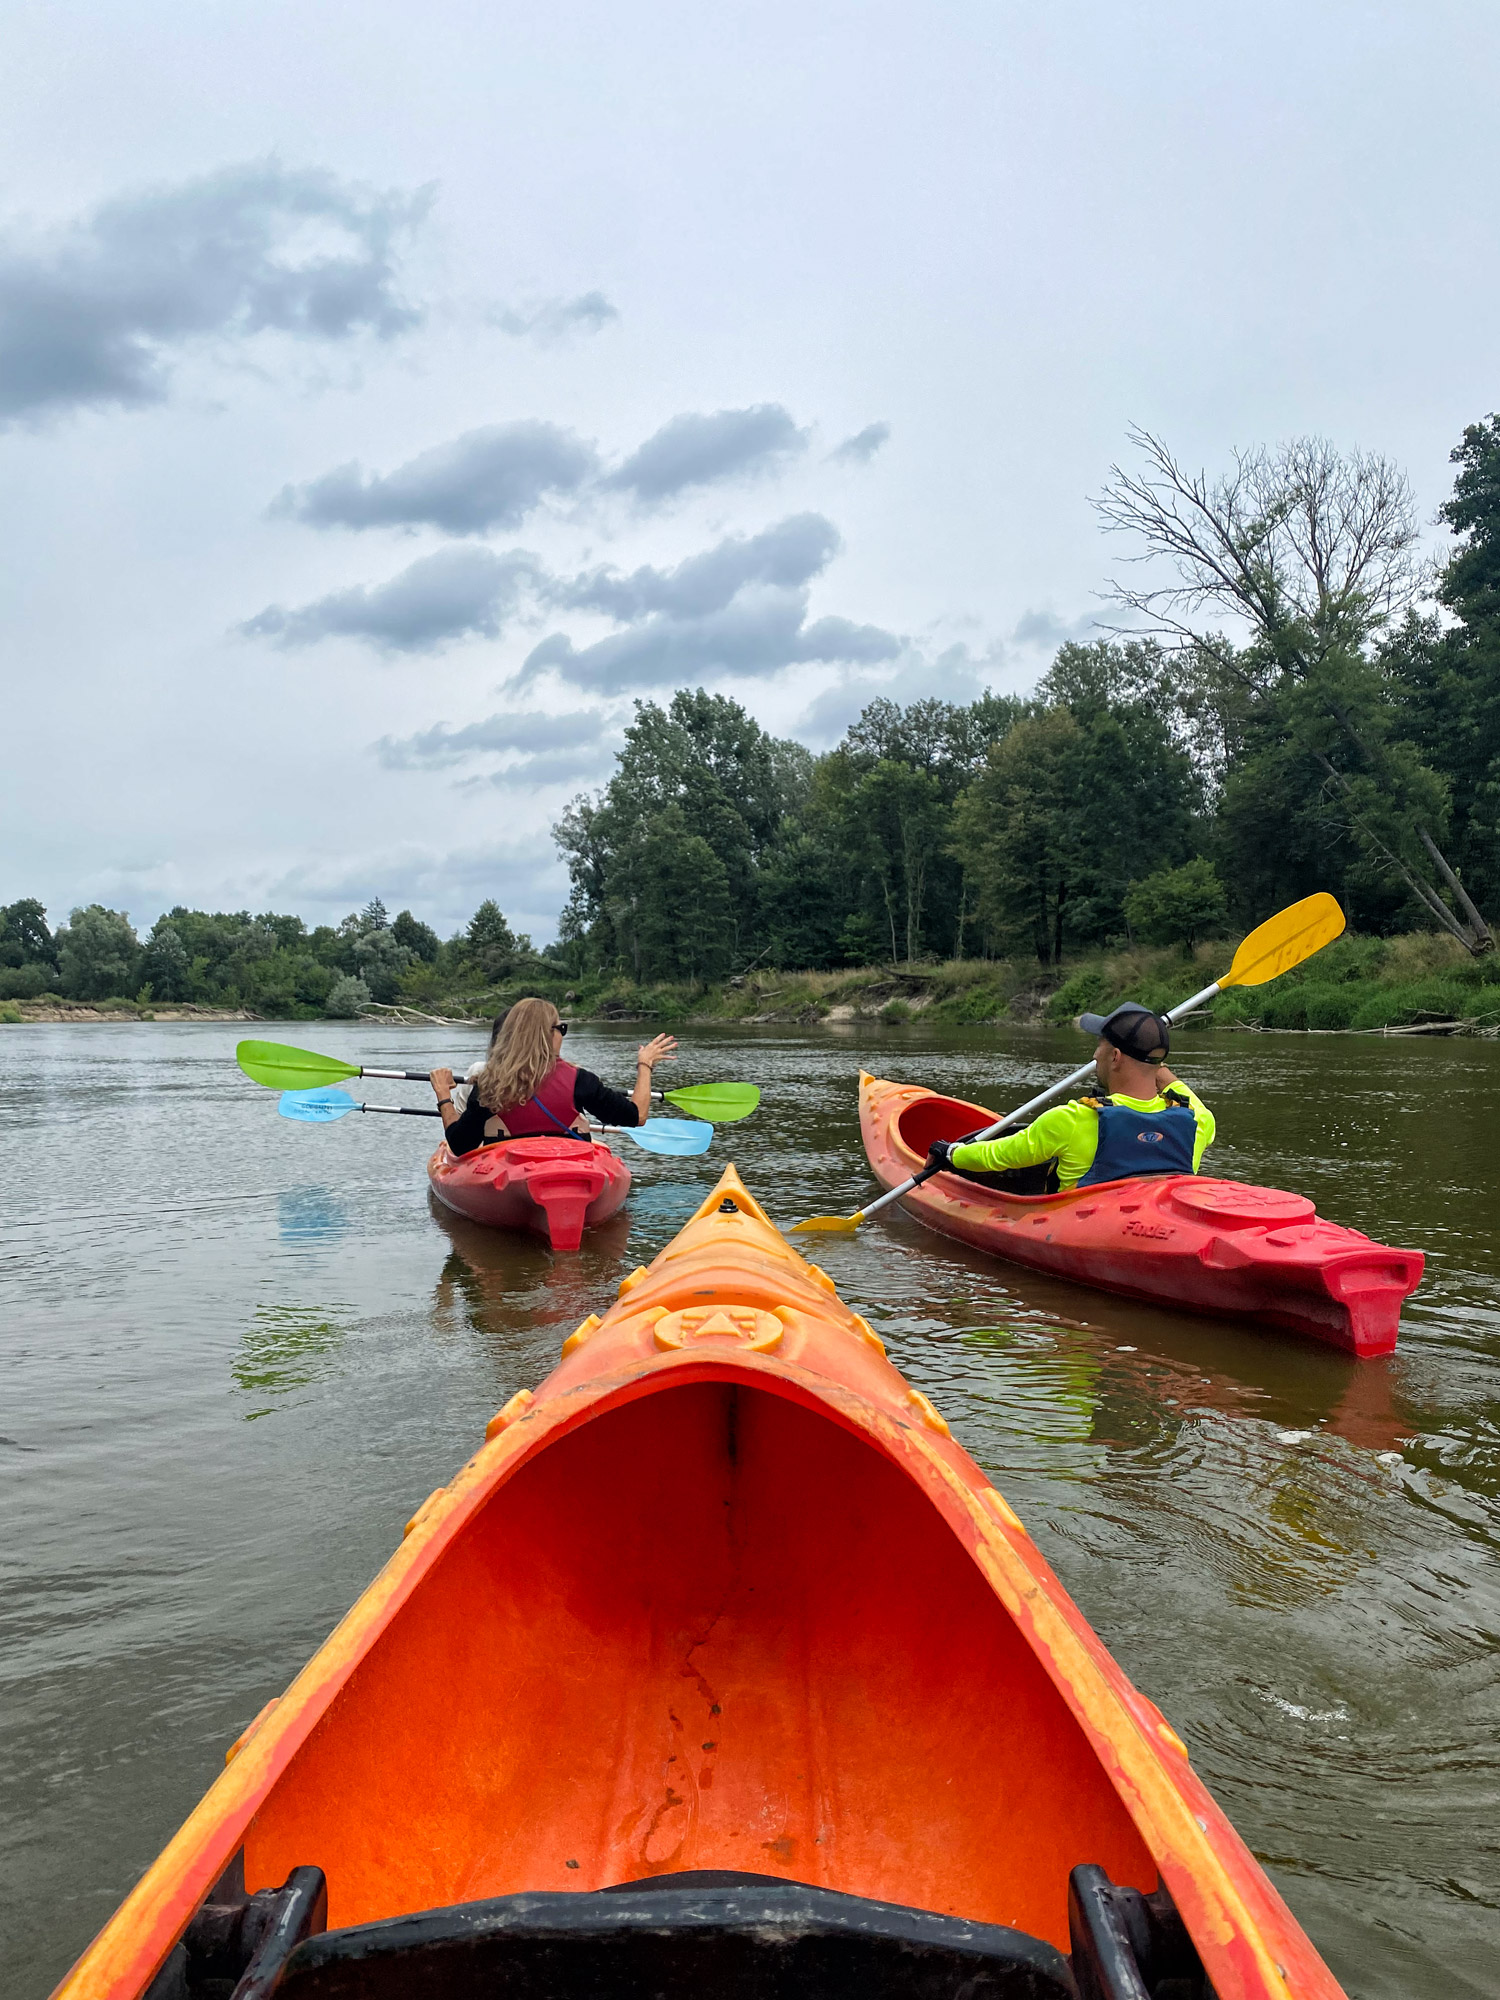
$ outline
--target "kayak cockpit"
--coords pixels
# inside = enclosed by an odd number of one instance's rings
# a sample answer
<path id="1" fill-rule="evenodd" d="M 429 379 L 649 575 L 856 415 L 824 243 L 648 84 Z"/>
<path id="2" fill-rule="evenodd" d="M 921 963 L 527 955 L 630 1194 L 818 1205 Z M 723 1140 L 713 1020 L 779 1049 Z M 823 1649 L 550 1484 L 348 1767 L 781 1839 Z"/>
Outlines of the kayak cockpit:
<path id="1" fill-rule="evenodd" d="M 1083 1730 L 966 1550 L 920 1488 L 862 1436 L 786 1394 L 720 1380 L 658 1388 L 559 1437 L 495 1491 L 360 1660 L 247 1827 L 244 1864 L 251 1889 L 280 1883 L 302 1863 L 325 1870 L 332 1927 L 521 1892 L 597 1889 L 674 1869 L 743 1869 L 1016 1929 L 1066 1948 L 1068 1872 L 1083 1861 L 1145 1891 L 1155 1887 L 1156 1866 Z"/>

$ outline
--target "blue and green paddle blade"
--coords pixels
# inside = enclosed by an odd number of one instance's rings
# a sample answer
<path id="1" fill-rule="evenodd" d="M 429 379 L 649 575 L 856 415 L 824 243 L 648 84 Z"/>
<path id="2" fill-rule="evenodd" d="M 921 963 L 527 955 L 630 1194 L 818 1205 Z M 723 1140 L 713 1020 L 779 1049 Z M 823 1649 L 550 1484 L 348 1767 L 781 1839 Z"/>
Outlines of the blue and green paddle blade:
<path id="1" fill-rule="evenodd" d="M 749 1116 L 759 1105 L 761 1093 L 757 1086 L 741 1082 L 723 1082 L 663 1090 L 663 1100 L 712 1123 L 735 1122 Z"/>
<path id="2" fill-rule="evenodd" d="M 274 1089 L 303 1093 L 316 1086 L 333 1084 L 361 1076 L 361 1068 L 316 1053 L 269 1041 L 248 1040 L 238 1043 L 235 1059 L 243 1072 L 255 1082 Z"/>
<path id="3" fill-rule="evenodd" d="M 302 1122 L 325 1123 L 340 1119 L 362 1107 L 348 1092 L 330 1087 L 315 1088 L 283 1091 L 277 1108 L 282 1117 Z"/>
<path id="4" fill-rule="evenodd" d="M 650 1119 L 643 1125 L 632 1128 L 617 1128 L 623 1135 L 645 1151 L 665 1155 L 691 1155 L 705 1153 L 712 1142 L 714 1133 L 713 1125 L 697 1120 Z"/>

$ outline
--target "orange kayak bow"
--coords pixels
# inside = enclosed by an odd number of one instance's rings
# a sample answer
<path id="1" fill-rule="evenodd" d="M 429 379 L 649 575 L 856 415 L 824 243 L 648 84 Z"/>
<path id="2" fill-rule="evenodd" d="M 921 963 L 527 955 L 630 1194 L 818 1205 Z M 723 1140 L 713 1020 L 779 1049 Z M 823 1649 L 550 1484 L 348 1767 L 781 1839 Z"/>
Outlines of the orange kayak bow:
<path id="1" fill-rule="evenodd" d="M 1009 1507 L 823 1274 L 788 1247 L 731 1168 L 682 1233 L 567 1339 L 553 1374 L 499 1411 L 470 1462 L 418 1507 L 393 1558 L 306 1667 L 230 1749 L 227 1768 L 60 1987 L 57 2000 L 191 2000 L 209 1992 L 285 2000 L 695 1995 L 1141 2000 L 1159 1988 L 1228 2000 L 1334 2000 L 1337 1984 L 1197 1776 L 1175 1731 L 1107 1654 Z"/>

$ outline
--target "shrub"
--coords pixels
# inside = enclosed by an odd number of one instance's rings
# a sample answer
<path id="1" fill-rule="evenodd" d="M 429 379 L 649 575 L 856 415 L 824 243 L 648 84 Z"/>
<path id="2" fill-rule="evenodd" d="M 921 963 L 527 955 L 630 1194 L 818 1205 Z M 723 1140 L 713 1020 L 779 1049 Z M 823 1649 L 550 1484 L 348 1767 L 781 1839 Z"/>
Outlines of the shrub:
<path id="1" fill-rule="evenodd" d="M 905 1000 L 897 998 L 889 1001 L 879 1010 L 878 1017 L 882 1022 L 891 1025 L 898 1025 L 912 1020 L 913 1010 Z"/>
<path id="2" fill-rule="evenodd" d="M 357 1017 L 365 1011 L 371 999 L 370 991 L 362 979 L 345 975 L 337 980 L 330 991 L 324 1004 L 325 1014 L 332 1018 L 348 1019 Z"/>
<path id="3" fill-rule="evenodd" d="M 1346 1030 L 1351 1027 L 1358 1007 L 1358 996 L 1352 992 L 1335 987 L 1310 986 L 1305 989 L 1305 1018 L 1308 1029 L 1333 1030 Z"/>
<path id="4" fill-rule="evenodd" d="M 1353 1026 L 1360 1029 L 1409 1024 L 1420 1014 L 1442 1017 L 1463 1018 L 1474 1009 L 1472 994 L 1452 980 L 1430 979 L 1396 985 L 1382 986 L 1365 998 L 1354 1016 Z"/>
<path id="5" fill-rule="evenodd" d="M 10 968 L 0 968 L 0 1000 L 35 999 L 54 986 L 57 976 L 56 968 L 46 964 L 29 964 Z"/>
<path id="6" fill-rule="evenodd" d="M 9 1002 L 2 1002 L 0 1006 L 0 1024 L 11 1025 L 17 1025 L 22 1023 L 24 1018 L 18 1007 Z"/>
<path id="7" fill-rule="evenodd" d="M 1292 986 L 1267 996 L 1261 1005 L 1261 1020 L 1269 1029 L 1298 1030 L 1308 1027 L 1307 1000 L 1307 988 Z"/>
<path id="8" fill-rule="evenodd" d="M 1128 923 L 1151 943 L 1162 945 L 1178 943 L 1190 950 L 1199 939 L 1223 930 L 1228 912 L 1227 895 L 1210 861 L 1200 857 L 1178 868 L 1159 871 L 1132 885 L 1123 902 Z"/>
<path id="9" fill-rule="evenodd" d="M 1105 974 L 1097 968 L 1090 968 L 1073 974 L 1052 996 L 1047 1007 L 1047 1019 L 1054 1021 L 1067 1021 L 1086 1011 L 1097 1011 L 1110 987 Z"/>

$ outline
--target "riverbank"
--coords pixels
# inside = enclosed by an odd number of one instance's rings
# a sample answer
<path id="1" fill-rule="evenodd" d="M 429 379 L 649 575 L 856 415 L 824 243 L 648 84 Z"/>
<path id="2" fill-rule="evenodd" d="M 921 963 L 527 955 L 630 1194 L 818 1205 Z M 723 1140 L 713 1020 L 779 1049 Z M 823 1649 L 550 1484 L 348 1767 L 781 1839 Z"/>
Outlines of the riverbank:
<path id="1" fill-rule="evenodd" d="M 484 988 L 373 1005 L 366 1018 L 440 1025 L 488 1021 L 526 993 L 542 993 L 578 1021 L 640 1021 L 670 1028 L 700 1022 L 801 1025 L 878 1022 L 891 1027 L 921 1019 L 950 1024 L 1061 1023 L 1086 1010 L 1105 1011 L 1127 997 L 1166 1010 L 1228 970 L 1235 941 L 1221 939 L 1193 950 L 1138 948 L 1079 956 L 1054 969 L 1034 962 L 985 960 L 802 972 L 757 969 L 710 987 L 639 983 L 617 978 L 570 978 L 540 959 L 522 977 Z M 1243 1031 L 1378 1032 L 1500 1034 L 1500 953 L 1474 960 L 1456 941 L 1439 934 L 1414 933 L 1387 939 L 1347 935 L 1267 987 L 1235 989 L 1219 996 L 1188 1025 Z M 80 1002 L 45 994 L 31 1000 L 0 1002 L 0 1023 L 117 1021 L 249 1021 L 272 1018 L 253 1010 L 115 1000 Z M 327 1016 L 308 1008 L 288 1017 L 332 1025 Z"/>
<path id="2" fill-rule="evenodd" d="M 1140 948 L 1076 957 L 1053 969 L 1034 962 L 982 960 L 807 972 L 759 969 L 708 988 L 564 979 L 543 970 L 480 994 L 424 1000 L 425 1018 L 490 1018 L 526 991 L 540 992 L 580 1020 L 642 1021 L 670 1027 L 700 1021 L 752 1024 L 817 1025 L 876 1021 L 892 1026 L 921 1019 L 949 1024 L 1062 1023 L 1085 1010 L 1104 1011 L 1128 997 L 1166 1011 L 1228 970 L 1236 941 L 1221 939 L 1192 950 Z M 1231 989 L 1194 1018 L 1192 1025 L 1236 1030 L 1393 1031 L 1472 1034 L 1500 1031 L 1500 954 L 1475 961 L 1454 940 L 1426 932 L 1385 939 L 1344 936 L 1310 962 L 1263 988 Z"/>

